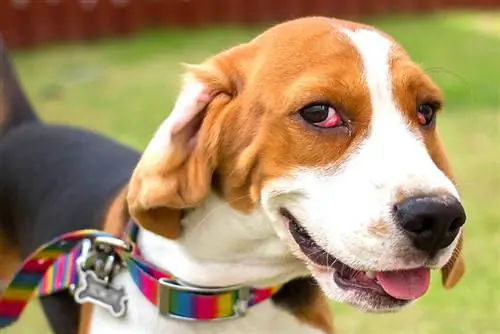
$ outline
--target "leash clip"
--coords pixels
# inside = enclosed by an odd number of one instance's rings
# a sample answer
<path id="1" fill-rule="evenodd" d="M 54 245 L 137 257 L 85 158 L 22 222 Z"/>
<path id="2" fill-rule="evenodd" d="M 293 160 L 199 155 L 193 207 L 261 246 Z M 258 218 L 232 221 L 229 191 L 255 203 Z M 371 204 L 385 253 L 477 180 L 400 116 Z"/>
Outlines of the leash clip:
<path id="1" fill-rule="evenodd" d="M 123 266 L 123 262 L 116 250 L 118 248 L 128 252 L 129 252 L 133 249 L 129 244 L 122 240 L 117 238 L 105 236 L 98 236 L 92 240 L 88 239 L 84 240 L 82 244 L 82 251 L 79 260 L 81 259 L 80 266 L 83 271 L 93 271 L 99 279 L 103 280 L 110 283 L 113 278 Z"/>
<path id="2" fill-rule="evenodd" d="M 132 246 L 122 240 L 113 237 L 99 236 L 92 240 L 86 238 L 82 243 L 81 254 L 76 261 L 78 276 L 78 285 L 72 289 L 75 301 L 80 304 L 87 303 L 91 303 L 102 307 L 106 309 L 115 317 L 121 317 L 126 313 L 128 300 L 124 288 L 115 286 L 112 282 L 113 278 L 123 266 L 123 262 L 116 250 L 118 248 L 128 252 L 132 250 Z"/>

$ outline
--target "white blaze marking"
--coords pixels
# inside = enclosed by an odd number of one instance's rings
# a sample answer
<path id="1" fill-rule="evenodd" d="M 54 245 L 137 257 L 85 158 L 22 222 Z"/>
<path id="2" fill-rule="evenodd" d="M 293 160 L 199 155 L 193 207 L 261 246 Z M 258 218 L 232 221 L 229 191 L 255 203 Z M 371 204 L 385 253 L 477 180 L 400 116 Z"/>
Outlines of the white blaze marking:
<path id="1" fill-rule="evenodd" d="M 408 239 L 400 231 L 392 216 L 392 208 L 401 192 L 424 194 L 445 190 L 458 198 L 457 192 L 451 181 L 439 170 L 432 160 L 421 137 L 412 131 L 396 103 L 392 90 L 391 59 L 392 42 L 376 31 L 362 29 L 354 31 L 344 29 L 342 31 L 361 57 L 365 82 L 369 92 L 372 114 L 367 136 L 343 162 L 316 168 L 301 168 L 266 185 L 262 197 L 263 205 L 270 216 L 275 216 L 277 233 L 283 238 L 290 238 L 277 213 L 279 207 L 285 207 L 306 227 L 317 243 L 341 261 L 351 266 L 377 271 L 411 268 L 422 264 Z M 331 277 L 331 273 L 314 273 L 316 279 L 330 297 L 339 301 L 349 301 L 364 309 L 374 307 L 351 292 L 339 288 Z M 370 227 L 373 223 L 386 225 L 387 235 L 372 234 Z M 448 259 L 455 244 L 442 254 L 438 264 L 443 265 Z"/>

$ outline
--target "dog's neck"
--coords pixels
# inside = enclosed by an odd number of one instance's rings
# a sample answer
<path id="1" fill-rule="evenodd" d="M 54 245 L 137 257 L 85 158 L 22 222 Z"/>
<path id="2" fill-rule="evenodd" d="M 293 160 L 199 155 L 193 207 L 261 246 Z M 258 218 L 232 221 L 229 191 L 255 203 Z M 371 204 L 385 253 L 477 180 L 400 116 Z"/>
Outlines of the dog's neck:
<path id="1" fill-rule="evenodd" d="M 268 287 L 287 282 L 297 277 L 308 275 L 305 266 L 293 257 L 276 235 L 271 224 L 262 213 L 256 212 L 250 215 L 243 215 L 232 209 L 222 200 L 211 194 L 204 204 L 186 214 L 182 221 L 184 229 L 182 237 L 174 241 L 166 239 L 145 230 L 139 231 L 138 242 L 142 254 L 146 259 L 174 276 L 185 283 L 201 286 L 229 286 L 242 284 L 255 287 Z M 281 333 L 298 334 L 318 334 L 331 333 L 330 317 L 328 307 L 311 308 L 311 303 L 317 302 L 317 287 L 306 280 L 295 280 L 283 287 L 271 300 L 267 300 L 254 307 L 241 319 L 225 321 L 196 322 L 175 320 L 160 316 L 156 307 L 149 302 L 135 286 L 128 272 L 124 271 L 116 277 L 116 284 L 125 288 L 129 298 L 129 310 L 126 319 L 112 318 L 105 310 L 94 308 L 90 333 L 99 333 L 103 332 L 129 334 L 148 333 L 165 333 L 188 334 L 198 333 L 217 334 Z M 301 310 L 312 309 L 306 317 Z"/>
<path id="2" fill-rule="evenodd" d="M 215 194 L 211 194 L 202 205 L 186 213 L 182 221 L 183 231 L 181 238 L 174 240 L 169 240 L 144 230 L 139 231 L 138 244 L 144 257 L 149 261 L 172 274 L 183 282 L 199 286 L 219 287 L 244 284 L 256 287 L 270 286 L 287 282 L 297 277 L 307 275 L 306 267 L 293 257 L 283 242 L 279 239 L 267 217 L 259 209 L 248 215 L 237 212 Z"/>
<path id="3" fill-rule="evenodd" d="M 305 266 L 291 255 L 286 247 L 276 235 L 270 222 L 260 210 L 249 215 L 244 215 L 232 209 L 225 202 L 214 195 L 210 195 L 204 204 L 187 213 L 182 222 L 184 230 L 181 238 L 175 241 L 166 239 L 145 230 L 140 230 L 138 237 L 138 244 L 144 257 L 162 269 L 171 273 L 180 280 L 193 285 L 214 287 L 238 285 L 242 284 L 255 287 L 268 287 L 288 282 L 271 300 L 267 300 L 250 309 L 244 317 L 236 320 L 199 322 L 173 320 L 159 315 L 157 308 L 148 301 L 136 287 L 128 272 L 124 271 L 117 276 L 115 284 L 126 289 L 129 299 L 129 309 L 125 319 L 112 318 L 107 311 L 100 308 L 94 308 L 89 333 L 114 333 L 133 334 L 165 333 L 188 334 L 196 333 L 217 334 L 283 333 L 296 334 L 323 334 L 332 332 L 328 306 L 317 299 L 318 293 L 317 286 L 310 283 L 307 279 L 293 280 L 294 278 L 308 275 Z"/>

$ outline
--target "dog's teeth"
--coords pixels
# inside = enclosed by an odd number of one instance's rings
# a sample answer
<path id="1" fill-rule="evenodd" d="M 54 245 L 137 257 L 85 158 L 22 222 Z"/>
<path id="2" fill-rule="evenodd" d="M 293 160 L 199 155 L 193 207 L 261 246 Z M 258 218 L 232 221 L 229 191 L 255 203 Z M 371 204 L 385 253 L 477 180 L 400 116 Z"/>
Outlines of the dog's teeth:
<path id="1" fill-rule="evenodd" d="M 373 279 L 375 278 L 375 272 L 371 271 L 367 271 L 365 274 L 368 278 Z"/>

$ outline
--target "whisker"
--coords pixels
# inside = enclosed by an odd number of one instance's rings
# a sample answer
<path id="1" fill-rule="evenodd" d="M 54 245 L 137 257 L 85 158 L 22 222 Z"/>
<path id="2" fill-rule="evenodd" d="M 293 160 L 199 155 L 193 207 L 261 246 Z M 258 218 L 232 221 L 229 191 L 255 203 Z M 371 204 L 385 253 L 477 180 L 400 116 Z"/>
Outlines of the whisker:
<path id="1" fill-rule="evenodd" d="M 305 254 L 309 256 L 310 256 L 322 253 L 323 251 L 326 255 L 327 254 L 324 250 L 320 249 L 317 250 L 313 252 L 309 252 Z"/>
<path id="2" fill-rule="evenodd" d="M 325 251 L 326 263 L 328 265 L 329 259 L 329 254 L 326 252 Z M 327 265 L 327 272 L 330 273 L 330 269 L 331 269 L 329 265 L 328 267 Z"/>

